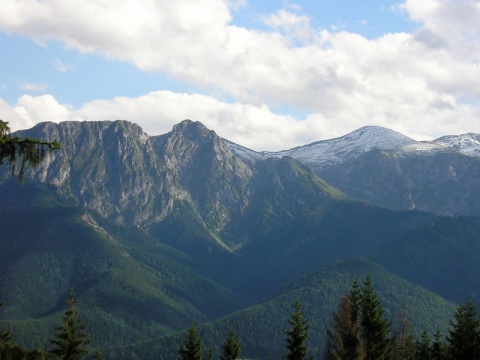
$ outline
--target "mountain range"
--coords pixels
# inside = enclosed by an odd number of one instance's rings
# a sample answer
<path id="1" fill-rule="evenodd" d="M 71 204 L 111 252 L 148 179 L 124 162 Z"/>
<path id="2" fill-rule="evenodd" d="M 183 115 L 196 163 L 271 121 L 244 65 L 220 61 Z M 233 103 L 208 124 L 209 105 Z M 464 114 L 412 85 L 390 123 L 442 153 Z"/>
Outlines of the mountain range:
<path id="1" fill-rule="evenodd" d="M 480 135 L 472 133 L 454 136 L 446 136 L 430 141 L 416 141 L 392 130 L 376 126 L 366 126 L 343 137 L 318 142 L 288 150 L 277 152 L 255 152 L 230 142 L 229 146 L 238 156 L 245 160 L 256 161 L 270 157 L 289 156 L 309 167 L 319 176 L 352 198 L 385 208 L 409 210 L 413 209 L 446 215 L 466 215 L 479 216 L 480 205 L 478 183 L 476 179 L 478 175 L 478 158 L 480 154 Z"/>
<path id="2" fill-rule="evenodd" d="M 183 337 L 181 330 L 196 322 L 205 341 L 215 346 L 216 353 L 229 327 L 235 325 L 247 357 L 281 356 L 284 329 L 293 300 L 300 299 L 314 324 L 310 347 L 320 353 L 323 343 L 323 329 L 342 294 L 349 290 L 352 279 L 371 274 L 391 322 L 405 305 L 417 330 L 446 329 L 456 303 L 469 296 L 480 297 L 478 278 L 480 247 L 480 158 L 480 135 L 447 136 L 428 142 L 418 142 L 392 130 L 374 126 L 362 128 L 345 136 L 278 152 L 256 152 L 221 138 L 198 121 L 184 120 L 165 135 L 149 136 L 138 125 L 124 121 L 42 123 L 14 135 L 60 141 L 62 148 L 48 155 L 37 169 L 27 169 L 23 186 L 4 167 L 0 169 L 0 302 L 6 303 L 1 322 L 13 328 L 16 340 L 28 347 L 45 346 L 60 318 L 70 287 L 77 289 L 79 307 L 95 339 L 108 358 L 173 358 Z"/>

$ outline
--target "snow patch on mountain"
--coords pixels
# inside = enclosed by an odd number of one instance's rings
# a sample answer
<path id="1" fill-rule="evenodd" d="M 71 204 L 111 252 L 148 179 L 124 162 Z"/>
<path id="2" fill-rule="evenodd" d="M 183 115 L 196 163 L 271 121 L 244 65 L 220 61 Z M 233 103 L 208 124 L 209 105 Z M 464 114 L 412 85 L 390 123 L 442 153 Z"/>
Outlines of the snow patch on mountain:
<path id="1" fill-rule="evenodd" d="M 451 150 L 439 144 L 437 144 L 433 142 L 423 141 L 425 142 L 418 142 L 411 144 L 406 145 L 399 148 L 398 147 L 398 152 L 405 153 L 421 153 L 425 155 L 429 155 L 430 154 L 432 155 L 438 152 L 444 151 L 449 151 Z"/>
<path id="2" fill-rule="evenodd" d="M 265 153 L 255 151 L 235 143 L 228 140 L 224 139 L 227 145 L 234 154 L 240 158 L 245 161 L 254 162 L 262 160 L 263 160 L 269 157 L 264 154 Z"/>
<path id="3" fill-rule="evenodd" d="M 480 155 L 480 134 L 468 133 L 467 134 L 457 135 L 450 135 L 441 137 L 431 142 L 459 152 L 463 153 L 467 155 L 479 157 Z"/>
<path id="4" fill-rule="evenodd" d="M 278 157 L 289 156 L 307 165 L 316 167 L 333 165 L 345 162 L 353 159 L 370 150 L 377 148 L 384 150 L 389 150 L 412 144 L 418 144 L 416 141 L 397 132 L 389 129 L 378 126 L 366 126 L 344 136 L 333 139 L 321 141 L 287 150 L 276 152 L 256 152 L 233 143 L 228 143 L 231 150 L 244 160 L 255 161 L 271 157 Z"/>

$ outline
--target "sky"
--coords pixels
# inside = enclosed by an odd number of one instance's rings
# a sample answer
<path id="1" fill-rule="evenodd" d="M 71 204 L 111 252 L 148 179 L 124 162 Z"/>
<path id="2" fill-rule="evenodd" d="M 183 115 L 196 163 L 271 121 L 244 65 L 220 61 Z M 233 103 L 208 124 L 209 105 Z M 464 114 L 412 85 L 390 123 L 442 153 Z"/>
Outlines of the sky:
<path id="1" fill-rule="evenodd" d="M 148 135 L 157 135 L 169 132 L 175 124 L 185 119 L 201 122 L 221 136 L 251 149 L 276 151 L 344 135 L 363 126 L 378 125 L 392 129 L 418 140 L 429 140 L 445 135 L 480 133 L 480 0 L 218 0 L 3 0 L 0 16 L 0 119 L 8 121 L 12 130 L 27 129 L 42 121 L 127 120 L 139 124 Z"/>

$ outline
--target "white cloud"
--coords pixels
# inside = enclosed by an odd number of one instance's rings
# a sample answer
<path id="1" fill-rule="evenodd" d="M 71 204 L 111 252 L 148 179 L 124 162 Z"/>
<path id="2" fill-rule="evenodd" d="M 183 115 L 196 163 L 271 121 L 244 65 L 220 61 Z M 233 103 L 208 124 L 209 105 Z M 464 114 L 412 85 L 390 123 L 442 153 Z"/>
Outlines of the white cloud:
<path id="1" fill-rule="evenodd" d="M 28 95 L 21 96 L 15 105 L 11 105 L 0 99 L 0 112 L 4 120 L 9 121 L 13 130 L 28 128 L 41 121 L 92 120 L 109 120 L 124 119 L 139 124 L 150 136 L 169 132 L 174 124 L 188 118 L 201 122 L 221 136 L 244 146 L 257 150 L 282 150 L 324 139 L 341 136 L 364 125 L 348 108 L 338 114 L 339 122 L 318 113 L 312 113 L 304 119 L 299 119 L 286 115 L 274 114 L 266 104 L 254 105 L 223 102 L 208 96 L 196 94 L 182 94 L 165 91 L 158 91 L 134 98 L 119 97 L 109 100 L 98 100 L 87 103 L 76 109 L 64 104 L 59 104 L 52 95 L 46 95 L 35 97 Z M 418 140 L 422 140 L 447 134 L 474 132 L 480 132 L 479 109 L 466 104 L 459 104 L 452 98 L 437 99 L 434 107 L 423 104 L 412 94 L 411 98 L 402 100 L 414 102 L 410 108 L 406 108 L 401 115 L 395 113 L 395 109 L 373 108 L 370 113 L 377 117 L 368 123 L 382 125 L 399 131 Z M 462 121 L 452 121 L 459 113 Z M 424 121 L 418 122 L 419 112 Z M 410 84 L 414 88 L 419 84 Z"/>
<path id="2" fill-rule="evenodd" d="M 50 121 L 57 122 L 61 120 L 69 120 L 71 116 L 68 106 L 59 104 L 52 95 L 33 96 L 29 95 L 23 95 L 18 100 L 16 104 L 12 106 L 7 102 L 1 99 L 0 100 L 0 112 L 2 115 L 4 121 L 8 121 L 12 130 L 17 130 L 31 127 L 40 122 Z"/>
<path id="3" fill-rule="evenodd" d="M 63 73 L 70 71 L 74 68 L 72 67 L 74 66 L 66 64 L 62 61 L 60 59 L 56 58 L 53 63 L 53 66 L 58 72 Z"/>
<path id="4" fill-rule="evenodd" d="M 39 83 L 21 83 L 18 85 L 19 89 L 32 92 L 38 92 L 45 91 L 48 89 L 48 85 L 47 84 Z"/>
<path id="5" fill-rule="evenodd" d="M 121 97 L 110 100 L 95 101 L 84 105 L 79 109 L 72 112 L 72 117 L 94 120 L 103 119 L 126 119 L 140 124 L 144 130 L 151 135 L 162 134 L 170 131 L 173 125 L 187 118 L 201 122 L 221 136 L 244 146 L 257 150 L 280 150 L 315 141 L 330 135 L 321 128 L 320 116 L 300 121 L 292 116 L 275 114 L 265 104 L 255 105 L 248 105 L 237 103 L 226 103 L 205 95 L 193 94 L 180 94 L 167 91 L 159 91 L 135 98 L 129 98 Z"/>
<path id="6" fill-rule="evenodd" d="M 269 27 L 277 31 L 279 31 L 285 34 L 285 39 L 288 39 L 288 44 L 293 44 L 297 41 L 304 43 L 308 42 L 314 35 L 314 31 L 310 26 L 310 22 L 307 16 L 300 15 L 284 9 L 281 9 L 273 14 L 271 14 L 262 18 L 263 22 Z"/>
<path id="7" fill-rule="evenodd" d="M 478 59 L 480 48 L 479 49 L 480 33 L 480 0 L 406 0 L 400 7 L 407 12 L 411 19 L 420 23 L 423 25 L 423 30 L 433 35 L 438 39 L 442 39 L 444 43 L 444 49 L 448 50 L 451 54 L 462 58 L 466 57 L 469 58 L 473 57 Z"/>
<path id="8" fill-rule="evenodd" d="M 149 94 L 135 99 L 120 98 L 89 103 L 74 112 L 77 116 L 95 119 L 120 117 L 155 125 L 165 130 L 187 116 L 220 127 L 210 126 L 226 137 L 231 134 L 243 144 L 257 149 L 282 148 L 335 135 L 342 135 L 367 123 L 383 125 L 410 134 L 423 137 L 479 130 L 477 125 L 480 105 L 480 56 L 479 41 L 480 0 L 406 0 L 398 6 L 419 26 L 415 33 L 393 33 L 372 40 L 350 32 L 311 28 L 308 18 L 292 11 L 289 5 L 264 19 L 273 29 L 269 31 L 252 30 L 231 25 L 233 7 L 241 5 L 244 1 L 210 0 L 187 0 L 179 2 L 167 0 L 143 0 L 140 7 L 137 0 L 96 1 L 52 0 L 4 0 L 0 17 L 0 29 L 29 36 L 39 41 L 54 39 L 82 52 L 97 52 L 109 58 L 129 61 L 141 69 L 165 72 L 179 79 L 234 98 L 238 103 L 229 104 L 207 97 L 162 92 Z M 285 103 L 311 114 L 306 120 L 272 114 L 267 105 L 274 107 Z M 256 132 L 275 134 L 276 139 L 256 138 Z M 161 108 L 154 104 L 152 98 L 163 104 Z M 171 103 L 159 101 L 170 97 Z"/>
<path id="9" fill-rule="evenodd" d="M 295 28 L 302 27 L 309 27 L 309 21 L 307 17 L 298 15 L 292 12 L 290 12 L 284 9 L 280 9 L 277 13 L 271 14 L 262 18 L 265 24 L 275 29 L 284 29 L 288 31 Z"/>
<path id="10" fill-rule="evenodd" d="M 109 120 L 124 119 L 137 123 L 150 135 L 156 135 L 169 132 L 175 124 L 187 118 L 200 121 L 223 137 L 240 144 L 258 150 L 279 150 L 314 141 L 321 137 L 328 136 L 321 128 L 316 120 L 308 119 L 301 121 L 290 116 L 274 114 L 266 105 L 253 106 L 236 103 L 226 103 L 207 96 L 196 94 L 180 94 L 167 91 L 159 91 L 135 98 L 120 97 L 110 100 L 97 100 L 85 104 L 78 109 L 74 109 L 67 105 L 60 104 L 50 95 L 34 97 L 27 95 L 20 97 L 17 103 L 12 105 L 0 99 L 0 111 L 13 130 L 28 128 L 39 122 L 46 121 L 91 120 Z"/>

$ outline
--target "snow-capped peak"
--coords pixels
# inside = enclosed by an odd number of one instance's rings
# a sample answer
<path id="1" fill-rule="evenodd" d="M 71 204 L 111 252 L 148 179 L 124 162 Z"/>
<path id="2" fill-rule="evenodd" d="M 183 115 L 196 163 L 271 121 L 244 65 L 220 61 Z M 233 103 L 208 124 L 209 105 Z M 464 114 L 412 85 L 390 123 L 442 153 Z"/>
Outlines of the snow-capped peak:
<path id="1" fill-rule="evenodd" d="M 377 126 L 366 126 L 344 136 L 334 139 L 316 142 L 308 145 L 281 152 L 281 155 L 287 155 L 300 161 L 307 164 L 320 166 L 323 165 L 331 165 L 341 163 L 353 159 L 374 148 L 378 148 L 384 150 L 389 150 L 416 142 L 416 141 L 392 130 Z"/>
<path id="2" fill-rule="evenodd" d="M 288 150 L 276 152 L 262 152 L 258 153 L 241 147 L 233 143 L 229 143 L 230 148 L 240 157 L 255 161 L 261 158 L 289 156 L 307 165 L 314 166 L 321 166 L 339 164 L 353 159 L 374 148 L 378 148 L 384 150 L 388 150 L 415 143 L 416 141 L 392 130 L 378 126 L 366 126 L 344 136 L 333 139 L 320 141 Z"/>

